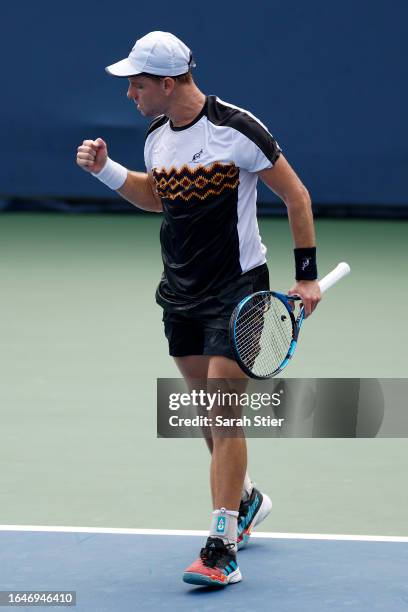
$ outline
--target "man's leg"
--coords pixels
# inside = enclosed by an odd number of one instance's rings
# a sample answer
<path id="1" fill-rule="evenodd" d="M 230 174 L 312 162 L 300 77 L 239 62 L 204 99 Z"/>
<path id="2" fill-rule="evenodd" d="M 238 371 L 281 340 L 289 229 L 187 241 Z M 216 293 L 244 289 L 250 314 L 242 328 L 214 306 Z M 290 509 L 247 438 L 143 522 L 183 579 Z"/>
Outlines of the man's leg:
<path id="1" fill-rule="evenodd" d="M 198 382 L 202 383 L 205 387 L 204 391 L 207 391 L 206 381 L 208 377 L 209 357 L 202 355 L 190 355 L 192 356 L 174 357 L 177 367 L 188 385 L 190 392 L 194 390 L 200 391 L 201 389 L 197 389 L 197 384 Z M 205 435 L 205 440 L 211 454 L 213 450 L 213 444 L 211 436 Z M 212 501 L 214 505 L 214 492 L 211 485 Z"/>
<path id="2" fill-rule="evenodd" d="M 269 497 L 253 486 L 246 471 L 247 463 L 247 454 L 246 443 L 243 432 L 235 431 L 235 437 L 213 436 L 213 449 L 211 467 L 211 480 L 213 493 L 214 507 L 217 511 L 223 507 L 233 511 L 238 510 L 237 533 L 237 543 L 238 549 L 245 547 L 249 540 L 252 529 L 267 517 L 272 507 L 272 503 Z M 208 374 L 208 385 L 211 386 L 211 379 L 222 379 L 214 382 L 216 384 L 225 380 L 229 392 L 245 393 L 248 380 L 234 361 L 225 357 L 215 356 L 210 358 Z M 241 417 L 240 410 L 236 410 L 236 416 Z"/>
<path id="3" fill-rule="evenodd" d="M 212 357 L 201 355 L 190 355 L 192 356 L 175 357 L 175 362 L 180 372 L 187 383 L 190 391 L 196 389 L 198 380 L 205 382 L 209 376 L 208 374 L 210 361 L 211 358 L 213 365 L 213 371 L 216 373 L 219 367 L 218 360 L 224 360 L 231 363 L 236 366 L 235 362 L 224 357 Z M 241 491 L 240 499 L 246 500 L 250 495 L 252 489 L 251 485 L 251 481 L 246 471 L 244 485 Z M 216 479 L 213 475 L 211 470 L 210 478 L 212 499 L 213 507 L 216 508 L 215 493 L 213 486 Z M 213 453 L 213 442 L 212 437 L 205 435 L 205 441 L 211 454 Z M 240 369 L 238 374 L 241 378 L 245 376 Z M 228 363 L 228 372 L 230 372 L 230 366 Z M 211 378 L 216 378 L 219 376 L 211 376 Z M 234 375 L 237 369 L 234 368 Z M 207 391 L 207 387 L 203 390 Z M 211 465 L 214 465 L 212 460 Z"/>
<path id="4" fill-rule="evenodd" d="M 188 355 L 190 356 L 176 357 L 174 359 L 179 370 L 187 382 L 191 381 L 191 379 L 207 379 L 208 375 L 208 370 L 210 357 L 203 355 Z"/>
<path id="5" fill-rule="evenodd" d="M 238 517 L 245 518 L 240 512 L 242 507 L 241 496 L 246 468 L 246 443 L 244 437 L 223 437 L 215 436 L 209 446 L 212 450 L 211 469 L 211 480 L 214 510 L 211 523 L 210 534 L 205 547 L 201 550 L 200 557 L 187 568 L 182 578 L 186 582 L 199 585 L 224 585 L 242 580 L 236 556 L 238 531 Z M 246 378 L 233 360 L 219 356 L 203 357 L 199 356 L 178 357 L 175 361 L 192 390 L 197 386 L 197 377 L 203 385 L 203 376 L 207 366 L 207 388 L 211 388 L 211 379 L 222 379 L 213 383 L 215 388 L 218 382 L 226 382 L 230 393 L 235 386 L 240 393 L 246 387 Z M 254 502 L 251 496 L 245 503 L 249 511 L 246 515 L 250 518 L 255 515 L 263 504 L 263 495 L 259 492 Z M 242 527 L 240 535 L 241 542 L 244 529 Z"/>
<path id="6" fill-rule="evenodd" d="M 238 528 L 237 523 L 243 483 L 246 469 L 246 445 L 244 437 L 221 437 L 213 434 L 212 441 L 211 474 L 211 483 L 214 510 L 211 516 L 210 532 L 205 546 L 200 553 L 200 557 L 187 568 L 182 578 L 185 582 L 198 585 L 213 585 L 224 586 L 230 583 L 239 582 L 242 578 L 236 557 Z M 217 390 L 220 386 L 230 393 L 235 386 L 234 379 L 240 379 L 245 385 L 245 376 L 233 360 L 222 357 L 210 356 L 208 364 L 207 388 L 209 392 Z M 214 406 L 211 417 L 215 419 L 215 413 L 222 414 L 223 406 Z"/>
<path id="7" fill-rule="evenodd" d="M 214 508 L 225 508 L 238 511 L 241 499 L 244 479 L 247 467 L 247 454 L 246 441 L 244 437 L 225 437 L 221 435 L 212 437 L 211 482 Z M 246 385 L 245 381 L 246 377 L 234 360 L 220 356 L 210 356 L 208 375 L 208 379 L 224 379 L 229 382 L 227 391 L 231 392 L 235 391 L 234 380 L 240 380 L 239 392 L 243 392 Z"/>

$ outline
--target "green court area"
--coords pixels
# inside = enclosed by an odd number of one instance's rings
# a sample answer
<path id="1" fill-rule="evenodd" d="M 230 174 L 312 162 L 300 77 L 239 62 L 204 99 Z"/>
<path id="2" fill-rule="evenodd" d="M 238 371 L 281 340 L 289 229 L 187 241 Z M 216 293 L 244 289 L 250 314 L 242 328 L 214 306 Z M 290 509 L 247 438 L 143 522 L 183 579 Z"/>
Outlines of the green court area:
<path id="1" fill-rule="evenodd" d="M 0 217 L 1 318 L 0 391 L 1 444 L 0 449 L 0 524 L 23 524 L 190 529 L 207 529 L 209 508 L 208 455 L 202 440 L 156 440 L 156 378 L 178 376 L 162 332 L 161 311 L 153 297 L 161 272 L 159 244 L 160 215 L 98 216 L 7 214 Z M 322 276 L 342 260 L 348 261 L 353 273 L 328 293 L 314 315 L 303 325 L 300 347 L 284 377 L 406 377 L 407 370 L 405 317 L 408 292 L 406 278 L 408 223 L 400 221 L 317 220 L 320 272 Z M 275 507 L 262 530 L 292 532 L 408 535 L 406 474 L 408 466 L 408 445 L 405 439 L 310 439 L 249 440 L 251 477 L 272 497 Z M 260 220 L 262 239 L 267 246 L 272 287 L 284 291 L 290 287 L 293 276 L 292 246 L 287 220 L 266 218 Z"/>

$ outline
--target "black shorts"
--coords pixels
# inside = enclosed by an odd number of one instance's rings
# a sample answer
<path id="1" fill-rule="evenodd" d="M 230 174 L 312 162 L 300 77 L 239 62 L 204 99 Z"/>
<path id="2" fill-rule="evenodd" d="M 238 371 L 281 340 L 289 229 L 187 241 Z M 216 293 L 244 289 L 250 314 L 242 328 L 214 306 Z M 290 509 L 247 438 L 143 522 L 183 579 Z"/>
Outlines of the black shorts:
<path id="1" fill-rule="evenodd" d="M 221 290 L 217 297 L 216 315 L 209 314 L 206 307 L 201 314 L 199 308 L 192 312 L 188 311 L 182 312 L 170 312 L 164 309 L 163 318 L 165 334 L 169 344 L 169 355 L 176 357 L 195 355 L 218 355 L 233 358 L 229 340 L 229 323 L 232 312 L 238 303 L 246 296 L 257 291 L 269 290 L 269 275 L 267 265 L 264 264 L 240 276 L 237 280 Z"/>

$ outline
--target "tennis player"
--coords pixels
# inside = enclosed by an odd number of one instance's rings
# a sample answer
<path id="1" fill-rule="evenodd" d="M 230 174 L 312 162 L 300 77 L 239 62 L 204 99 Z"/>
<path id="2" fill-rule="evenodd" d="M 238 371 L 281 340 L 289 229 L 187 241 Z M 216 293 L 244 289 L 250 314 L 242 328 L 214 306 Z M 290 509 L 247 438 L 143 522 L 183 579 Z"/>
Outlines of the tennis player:
<path id="1" fill-rule="evenodd" d="M 107 144 L 100 138 L 84 140 L 77 150 L 77 164 L 140 209 L 164 214 L 160 236 L 164 271 L 156 293 L 156 300 L 163 309 L 164 329 L 170 352 L 185 379 L 242 379 L 244 375 L 233 359 L 229 344 L 228 322 L 234 307 L 245 296 L 256 291 L 269 289 L 266 249 L 261 240 L 256 217 L 256 190 L 258 177 L 285 202 L 294 242 L 295 282 L 289 293 L 299 295 L 302 299 L 307 317 L 313 311 L 321 297 L 317 281 L 315 234 L 309 194 L 283 155 L 279 146 L 264 124 L 250 113 L 215 96 L 202 93 L 193 80 L 192 70 L 195 66 L 191 50 L 171 33 L 155 31 L 137 40 L 128 57 L 105 68 L 110 75 L 128 79 L 127 96 L 144 116 L 153 118 L 147 132 L 144 148 L 146 172 L 132 171 L 108 157 Z M 192 584 L 224 586 L 241 580 L 236 551 L 246 544 L 252 529 L 268 515 L 272 504 L 269 497 L 254 487 L 246 471 L 247 455 L 245 438 L 214 438 L 208 442 L 211 452 L 211 485 L 214 508 L 211 518 L 209 537 L 197 560 L 184 572 L 183 580 Z"/>

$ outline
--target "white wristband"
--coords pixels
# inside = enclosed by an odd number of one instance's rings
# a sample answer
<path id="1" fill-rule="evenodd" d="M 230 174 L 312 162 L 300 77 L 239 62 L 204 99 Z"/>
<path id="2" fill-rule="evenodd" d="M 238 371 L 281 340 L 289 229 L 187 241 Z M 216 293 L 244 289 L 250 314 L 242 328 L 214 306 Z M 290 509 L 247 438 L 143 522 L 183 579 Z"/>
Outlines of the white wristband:
<path id="1" fill-rule="evenodd" d="M 91 174 L 110 188 L 116 190 L 123 186 L 127 178 L 127 170 L 125 167 L 114 161 L 108 157 L 106 162 L 104 166 L 100 172 L 96 173 Z"/>

